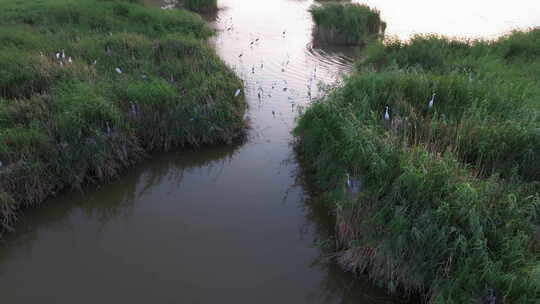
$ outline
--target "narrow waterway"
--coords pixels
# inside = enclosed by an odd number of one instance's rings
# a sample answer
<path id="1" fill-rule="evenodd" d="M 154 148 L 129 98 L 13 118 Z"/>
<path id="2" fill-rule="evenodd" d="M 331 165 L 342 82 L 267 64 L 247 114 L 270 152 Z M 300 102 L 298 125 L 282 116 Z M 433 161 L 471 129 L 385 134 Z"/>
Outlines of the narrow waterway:
<path id="1" fill-rule="evenodd" d="M 181 151 L 158 155 L 131 170 L 119 180 L 99 188 L 65 194 L 22 216 L 15 232 L 0 246 L 0 298 L 3 303 L 315 303 L 400 303 L 328 262 L 325 251 L 318 246 L 333 227 L 327 211 L 314 203 L 305 187 L 292 149 L 290 133 L 299 111 L 313 99 L 322 94 L 319 85 L 333 85 L 352 68 L 355 49 L 322 49 L 313 46 L 311 40 L 312 23 L 308 11 L 313 0 L 223 0 L 218 14 L 208 17 L 218 33 L 212 41 L 219 55 L 245 81 L 245 94 L 250 107 L 246 115 L 251 124 L 247 143 L 232 147 L 216 147 L 195 151 Z M 415 22 L 393 29 L 393 20 L 388 20 L 391 33 L 405 38 L 414 30 Z M 386 1 L 370 1 L 383 10 L 388 6 Z M 473 36 L 492 35 L 479 29 Z"/>

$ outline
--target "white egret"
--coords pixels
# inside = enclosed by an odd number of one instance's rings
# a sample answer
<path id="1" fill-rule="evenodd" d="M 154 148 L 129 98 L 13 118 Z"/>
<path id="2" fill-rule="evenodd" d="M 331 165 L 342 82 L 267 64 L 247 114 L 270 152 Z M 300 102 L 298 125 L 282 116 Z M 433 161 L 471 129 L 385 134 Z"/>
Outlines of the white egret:
<path id="1" fill-rule="evenodd" d="M 347 180 L 346 182 L 347 188 L 351 188 L 352 186 L 352 181 L 349 173 L 346 173 Z"/>
<path id="2" fill-rule="evenodd" d="M 65 52 L 66 51 L 62 50 L 61 58 L 64 59 L 65 59 Z"/>
<path id="3" fill-rule="evenodd" d="M 389 107 L 387 106 L 385 106 L 385 110 L 384 117 L 385 120 L 389 120 L 390 118 L 389 111 Z"/>
<path id="4" fill-rule="evenodd" d="M 237 89 L 234 94 L 234 97 L 237 97 L 241 92 L 241 90 L 239 89 Z"/>
<path id="5" fill-rule="evenodd" d="M 118 67 L 116 67 L 115 70 L 118 74 L 122 74 L 122 70 Z"/>
<path id="6" fill-rule="evenodd" d="M 68 57 L 68 63 L 72 63 L 72 58 L 70 57 Z"/>
<path id="7" fill-rule="evenodd" d="M 57 59 L 61 59 L 60 58 L 61 53 L 59 52 L 58 52 L 55 54 Z"/>
<path id="8" fill-rule="evenodd" d="M 130 102 L 130 111 L 132 115 L 137 115 L 137 106 L 134 104 L 136 103 Z"/>
<path id="9" fill-rule="evenodd" d="M 431 100 L 428 102 L 428 108 L 432 108 L 434 103 L 434 100 L 436 93 L 433 93 Z"/>

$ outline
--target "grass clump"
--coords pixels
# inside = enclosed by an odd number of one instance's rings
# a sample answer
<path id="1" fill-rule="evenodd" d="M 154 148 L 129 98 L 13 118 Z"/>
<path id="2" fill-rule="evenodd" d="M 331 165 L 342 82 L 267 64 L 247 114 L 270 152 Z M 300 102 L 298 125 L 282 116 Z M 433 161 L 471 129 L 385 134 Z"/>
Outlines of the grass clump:
<path id="1" fill-rule="evenodd" d="M 314 171 L 318 187 L 323 190 L 325 199 L 336 211 L 337 254 L 339 262 L 350 270 L 368 273 L 372 280 L 394 292 L 423 294 L 426 303 L 537 303 L 540 299 L 540 253 L 539 249 L 540 201 L 540 134 L 538 72 L 534 57 L 540 46 L 535 44 L 539 31 L 534 29 L 527 32 L 516 32 L 495 41 L 460 41 L 434 36 L 417 36 L 407 43 L 399 41 L 375 42 L 368 47 L 366 58 L 357 64 L 357 71 L 346 80 L 344 85 L 332 91 L 326 100 L 315 102 L 302 116 L 296 129 L 299 152 Z M 345 194 L 347 175 L 362 181 L 361 191 L 352 196 Z M 433 107 L 427 106 L 432 94 L 436 92 Z M 387 106 L 390 119 L 383 118 Z"/>
<path id="2" fill-rule="evenodd" d="M 372 9 L 368 6 L 363 4 L 329 2 L 317 6 L 313 6 L 310 11 L 315 24 L 314 33 L 314 41 L 319 43 L 349 45 L 359 45 L 364 44 L 373 39 L 383 35 L 387 24 L 381 20 L 379 11 Z"/>
<path id="3" fill-rule="evenodd" d="M 184 8 L 194 11 L 199 12 L 206 13 L 215 11 L 218 9 L 217 0 L 182 0 L 181 2 Z"/>
<path id="4" fill-rule="evenodd" d="M 235 98 L 234 93 L 243 84 L 224 64 L 205 41 L 212 33 L 200 17 L 184 10 L 162 10 L 145 6 L 136 1 L 54 0 L 24 2 L 9 0 L 0 0 L 1 9 L 0 16 L 0 157 L 0 232 L 12 228 L 17 212 L 21 207 L 36 204 L 66 188 L 78 188 L 88 183 L 95 183 L 115 177 L 125 168 L 134 164 L 150 152 L 167 150 L 177 147 L 229 143 L 243 136 L 244 125 L 243 116 L 245 104 L 242 98 Z"/>

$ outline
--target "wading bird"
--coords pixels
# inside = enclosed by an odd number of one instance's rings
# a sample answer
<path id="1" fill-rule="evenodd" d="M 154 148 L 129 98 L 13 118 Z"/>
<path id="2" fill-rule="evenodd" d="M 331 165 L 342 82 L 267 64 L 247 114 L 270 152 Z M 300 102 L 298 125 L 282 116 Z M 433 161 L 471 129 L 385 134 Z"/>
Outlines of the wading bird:
<path id="1" fill-rule="evenodd" d="M 387 106 L 385 106 L 385 110 L 384 117 L 385 120 L 389 120 L 390 118 L 389 111 L 389 107 Z"/>
<path id="2" fill-rule="evenodd" d="M 115 67 L 115 71 L 120 74 L 122 73 L 122 70 L 121 69 L 117 67 L 116 69 Z"/>
<path id="3" fill-rule="evenodd" d="M 236 97 L 240 94 L 241 90 L 239 89 L 238 88 L 235 92 L 234 96 Z"/>
<path id="4" fill-rule="evenodd" d="M 428 108 L 432 108 L 434 103 L 434 100 L 436 93 L 433 93 L 431 100 L 428 102 Z"/>

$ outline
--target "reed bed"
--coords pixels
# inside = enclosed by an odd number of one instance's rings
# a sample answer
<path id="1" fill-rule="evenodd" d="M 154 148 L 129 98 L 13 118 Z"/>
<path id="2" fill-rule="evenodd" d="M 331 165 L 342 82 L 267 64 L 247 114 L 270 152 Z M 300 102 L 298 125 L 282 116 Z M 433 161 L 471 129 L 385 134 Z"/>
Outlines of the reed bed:
<path id="1" fill-rule="evenodd" d="M 373 281 L 392 292 L 421 295 L 426 303 L 537 303 L 540 299 L 540 254 L 538 243 L 540 219 L 540 99 L 538 65 L 540 29 L 523 32 L 515 32 L 495 41 L 464 41 L 435 36 L 417 36 L 407 43 L 395 40 L 375 42 L 368 46 L 366 58 L 357 64 L 357 72 L 350 76 L 342 87 L 335 88 L 326 99 L 315 102 L 302 116 L 295 131 L 298 149 L 315 174 L 318 187 L 324 192 L 325 202 L 336 210 L 337 260 L 347 269 L 368 274 Z M 346 174 L 362 181 L 362 190 L 352 198 L 346 195 Z M 428 103 L 433 93 L 437 93 L 432 108 Z M 388 120 L 383 116 L 388 105 Z"/>
<path id="2" fill-rule="evenodd" d="M 362 45 L 368 43 L 371 39 L 382 37 L 386 27 L 386 23 L 381 20 L 379 11 L 363 4 L 340 2 L 325 2 L 319 5 L 314 5 L 310 10 L 315 26 L 313 32 L 313 38 L 316 43 L 346 45 Z"/>
<path id="3" fill-rule="evenodd" d="M 212 32 L 198 15 L 182 10 L 163 10 L 147 7 L 134 1 L 61 0 L 25 1 L 0 0 L 0 107 L 0 232 L 12 229 L 18 212 L 24 207 L 35 205 L 65 189 L 80 188 L 87 184 L 110 180 L 152 152 L 169 150 L 178 147 L 193 147 L 224 143 L 228 144 L 243 137 L 245 127 L 243 119 L 245 104 L 242 95 L 235 97 L 235 91 L 242 87 L 242 83 L 225 65 L 205 42 Z"/>

